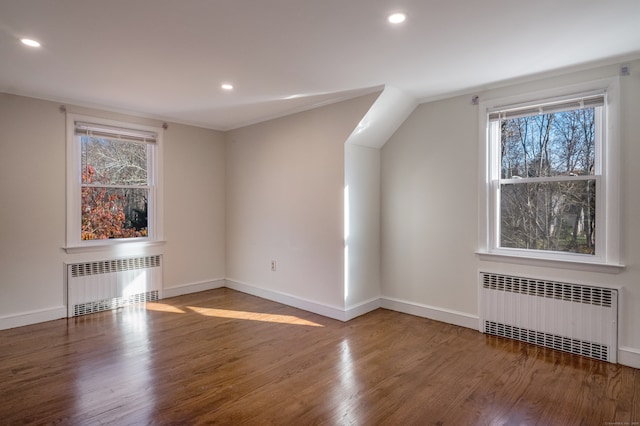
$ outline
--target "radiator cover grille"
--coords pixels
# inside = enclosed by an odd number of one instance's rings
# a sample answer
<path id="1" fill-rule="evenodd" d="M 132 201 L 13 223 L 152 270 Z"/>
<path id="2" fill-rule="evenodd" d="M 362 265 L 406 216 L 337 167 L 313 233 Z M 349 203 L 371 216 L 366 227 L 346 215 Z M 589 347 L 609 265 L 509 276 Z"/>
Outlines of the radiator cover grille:
<path id="1" fill-rule="evenodd" d="M 160 266 L 160 255 L 151 256 L 110 260 L 73 264 L 71 265 L 71 277 L 77 277 L 102 274 L 154 267 Z"/>
<path id="2" fill-rule="evenodd" d="M 543 297 L 580 303 L 611 307 L 614 290 L 610 289 L 571 284 L 552 281 L 540 280 L 496 274 L 483 273 L 483 286 L 484 288 Z"/>
<path id="3" fill-rule="evenodd" d="M 601 360 L 616 362 L 617 356 L 617 310 L 618 290 L 614 289 L 508 275 L 480 272 L 480 315 L 482 332 Z"/>
<path id="4" fill-rule="evenodd" d="M 136 294 L 126 298 L 120 297 L 78 304 L 73 305 L 73 316 L 80 316 L 105 311 L 112 310 L 133 304 L 147 302 L 151 302 L 159 300 L 158 291 L 154 290 L 149 292 Z"/>
<path id="5" fill-rule="evenodd" d="M 532 344 L 588 357 L 605 361 L 609 361 L 609 353 L 608 346 L 557 335 L 548 333 L 540 332 L 489 321 L 485 321 L 485 333 L 521 341 Z"/>

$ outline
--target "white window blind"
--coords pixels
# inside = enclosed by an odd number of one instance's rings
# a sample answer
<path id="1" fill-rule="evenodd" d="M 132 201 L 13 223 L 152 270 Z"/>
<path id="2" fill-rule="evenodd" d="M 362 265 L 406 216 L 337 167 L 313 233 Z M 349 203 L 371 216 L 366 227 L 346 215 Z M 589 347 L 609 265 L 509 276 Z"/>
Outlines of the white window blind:
<path id="1" fill-rule="evenodd" d="M 75 122 L 75 135 L 119 140 L 136 142 L 153 143 L 157 142 L 157 133 L 142 130 L 122 128 L 83 122 Z"/>
<path id="2" fill-rule="evenodd" d="M 605 105 L 605 95 L 603 93 L 597 95 L 548 103 L 537 105 L 531 105 L 515 107 L 504 107 L 489 113 L 489 121 L 495 121 L 502 119 L 509 119 L 540 114 L 547 114 L 565 111 L 587 108 L 599 107 Z"/>

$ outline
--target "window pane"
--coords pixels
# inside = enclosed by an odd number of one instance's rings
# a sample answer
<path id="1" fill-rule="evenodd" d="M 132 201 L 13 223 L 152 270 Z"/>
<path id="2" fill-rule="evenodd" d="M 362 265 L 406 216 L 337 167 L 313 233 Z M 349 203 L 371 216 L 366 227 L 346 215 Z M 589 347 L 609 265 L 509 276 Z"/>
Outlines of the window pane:
<path id="1" fill-rule="evenodd" d="M 501 178 L 516 178 L 582 175 L 593 175 L 595 162 L 595 116 L 596 108 L 586 108 L 546 114 L 542 114 L 501 120 Z"/>
<path id="2" fill-rule="evenodd" d="M 147 185 L 148 181 L 147 166 L 147 147 L 146 143 L 140 143 L 110 139 L 81 136 L 81 153 L 82 183 L 87 183 L 111 185 Z"/>
<path id="3" fill-rule="evenodd" d="M 143 237 L 148 236 L 148 214 L 147 210 L 149 193 L 149 189 L 135 188 L 116 188 L 82 187 L 82 228 L 81 239 L 86 240 Z"/>
<path id="4" fill-rule="evenodd" d="M 595 234 L 596 181 L 591 179 L 571 182 L 522 183 L 501 185 L 501 195 L 500 247 L 515 248 L 590 254 L 595 255 Z"/>

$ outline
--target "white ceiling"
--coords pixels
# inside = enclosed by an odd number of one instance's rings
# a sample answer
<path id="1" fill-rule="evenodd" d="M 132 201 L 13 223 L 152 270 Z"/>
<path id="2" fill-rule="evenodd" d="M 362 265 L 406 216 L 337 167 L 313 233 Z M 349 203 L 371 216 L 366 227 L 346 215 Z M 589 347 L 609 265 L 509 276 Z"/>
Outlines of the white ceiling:
<path id="1" fill-rule="evenodd" d="M 372 91 L 382 85 L 391 86 L 418 100 L 464 92 L 510 79 L 598 61 L 612 61 L 640 54 L 640 0 L 625 0 L 295 0 L 0 0 L 0 91 L 120 111 L 221 130 L 231 129 Z M 409 16 L 404 24 L 394 27 L 386 22 L 387 14 L 402 10 Z M 41 48 L 27 48 L 18 41 L 22 37 L 32 37 L 43 43 Z M 235 90 L 227 93 L 219 88 L 222 82 L 233 82 Z"/>

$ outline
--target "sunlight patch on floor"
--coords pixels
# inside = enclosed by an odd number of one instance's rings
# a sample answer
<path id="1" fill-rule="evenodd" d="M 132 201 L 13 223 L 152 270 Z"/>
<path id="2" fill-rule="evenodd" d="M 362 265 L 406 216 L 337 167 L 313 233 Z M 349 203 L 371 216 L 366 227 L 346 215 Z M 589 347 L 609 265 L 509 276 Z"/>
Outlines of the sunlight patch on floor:
<path id="1" fill-rule="evenodd" d="M 317 327 L 323 327 L 323 325 L 294 316 L 263 313 L 241 311 L 218 309 L 196 307 L 188 306 L 187 308 L 201 315 L 214 317 L 236 319 L 248 320 L 295 325 L 301 325 Z"/>
<path id="2" fill-rule="evenodd" d="M 161 312 L 178 313 L 183 314 L 186 312 L 181 309 L 174 306 L 168 304 L 151 302 L 147 302 L 146 305 L 146 309 L 149 310 Z"/>

